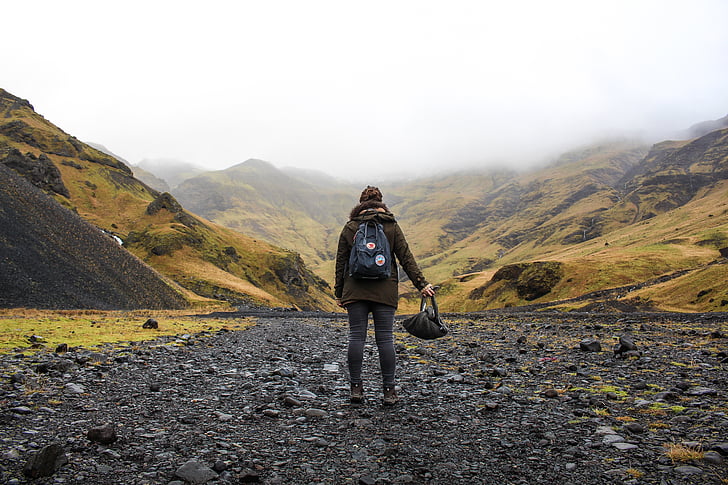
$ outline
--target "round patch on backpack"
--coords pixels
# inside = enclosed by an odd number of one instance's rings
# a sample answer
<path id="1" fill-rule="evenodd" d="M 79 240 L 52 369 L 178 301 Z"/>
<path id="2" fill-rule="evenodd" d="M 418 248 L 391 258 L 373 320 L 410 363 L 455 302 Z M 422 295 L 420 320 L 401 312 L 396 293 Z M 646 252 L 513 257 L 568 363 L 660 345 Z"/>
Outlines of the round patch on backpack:
<path id="1" fill-rule="evenodd" d="M 386 260 L 384 256 L 382 255 L 377 255 L 375 259 L 375 264 L 379 266 L 383 266 L 385 264 Z"/>
<path id="2" fill-rule="evenodd" d="M 376 245 L 374 242 L 368 242 L 366 245 L 367 249 L 371 249 L 369 250 L 375 249 Z"/>

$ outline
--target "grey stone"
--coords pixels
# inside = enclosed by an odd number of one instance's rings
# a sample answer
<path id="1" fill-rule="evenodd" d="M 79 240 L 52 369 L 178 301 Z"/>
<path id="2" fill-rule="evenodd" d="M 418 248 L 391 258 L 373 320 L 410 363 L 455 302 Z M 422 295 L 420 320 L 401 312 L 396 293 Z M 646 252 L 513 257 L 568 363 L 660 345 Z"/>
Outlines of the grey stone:
<path id="1" fill-rule="evenodd" d="M 324 410 L 315 408 L 310 408 L 305 411 L 306 416 L 311 417 L 328 417 L 328 413 Z"/>
<path id="2" fill-rule="evenodd" d="M 645 429 L 644 428 L 641 424 L 634 422 L 623 425 L 625 430 L 626 429 L 628 431 L 633 434 L 639 434 L 644 433 Z"/>
<path id="3" fill-rule="evenodd" d="M 723 458 L 719 452 L 715 451 L 708 451 L 704 453 L 703 460 L 704 461 L 708 463 L 719 465 L 723 463 Z"/>
<path id="4" fill-rule="evenodd" d="M 601 352 L 602 348 L 600 342 L 594 339 L 584 339 L 579 343 L 581 351 L 590 352 Z"/>
<path id="5" fill-rule="evenodd" d="M 361 485 L 374 485 L 376 482 L 375 478 L 370 475 L 368 475 L 360 477 L 358 483 Z"/>
<path id="6" fill-rule="evenodd" d="M 176 470 L 175 475 L 189 483 L 194 484 L 203 484 L 218 477 L 218 474 L 214 470 L 195 460 L 190 460 Z"/>
<path id="7" fill-rule="evenodd" d="M 602 442 L 603 444 L 607 444 L 620 443 L 625 441 L 624 437 L 614 434 L 608 434 L 603 437 Z"/>
<path id="8" fill-rule="evenodd" d="M 282 377 L 288 378 L 292 378 L 295 377 L 295 371 L 292 369 L 287 367 L 283 367 L 274 371 L 274 375 L 278 375 Z"/>
<path id="9" fill-rule="evenodd" d="M 696 396 L 700 396 L 715 395 L 718 393 L 715 389 L 704 387 L 694 387 L 685 391 L 685 395 Z"/>
<path id="10" fill-rule="evenodd" d="M 285 405 L 289 407 L 295 407 L 297 408 L 302 406 L 302 402 L 299 400 L 291 396 L 285 396 L 283 401 L 284 405 Z"/>
<path id="11" fill-rule="evenodd" d="M 247 469 L 243 470 L 239 476 L 239 483 L 260 483 L 260 474 L 254 470 Z"/>
<path id="12" fill-rule="evenodd" d="M 674 471 L 683 475 L 698 475 L 703 474 L 703 470 L 700 468 L 693 466 L 687 465 L 683 465 L 685 466 L 680 466 L 675 468 Z"/>
<path id="13" fill-rule="evenodd" d="M 232 420 L 234 417 L 233 415 L 221 412 L 216 411 L 215 414 L 219 421 L 223 422 L 227 422 Z"/>
<path id="14" fill-rule="evenodd" d="M 722 455 L 728 455 L 728 442 L 724 442 L 722 443 L 718 443 L 710 447 L 710 450 L 716 451 Z"/>
<path id="15" fill-rule="evenodd" d="M 15 460 L 20 458 L 20 452 L 16 449 L 11 449 L 2 454 L 2 458 L 8 460 Z"/>
<path id="16" fill-rule="evenodd" d="M 14 413 L 24 415 L 31 414 L 32 410 L 26 406 L 19 406 L 11 408 L 9 410 Z"/>
<path id="17" fill-rule="evenodd" d="M 81 385 L 74 383 L 69 383 L 65 385 L 65 391 L 70 394 L 81 394 L 85 392 L 85 389 Z"/>
<path id="18" fill-rule="evenodd" d="M 614 351 L 615 356 L 620 357 L 627 357 L 626 353 L 627 354 L 634 355 L 638 349 L 631 337 L 623 335 L 619 337 L 619 343 L 615 346 Z M 637 353 L 637 358 L 640 355 Z"/>
<path id="19" fill-rule="evenodd" d="M 115 428 L 112 424 L 106 424 L 89 429 L 87 433 L 87 437 L 90 441 L 106 445 L 113 443 L 117 440 L 117 436 Z"/>

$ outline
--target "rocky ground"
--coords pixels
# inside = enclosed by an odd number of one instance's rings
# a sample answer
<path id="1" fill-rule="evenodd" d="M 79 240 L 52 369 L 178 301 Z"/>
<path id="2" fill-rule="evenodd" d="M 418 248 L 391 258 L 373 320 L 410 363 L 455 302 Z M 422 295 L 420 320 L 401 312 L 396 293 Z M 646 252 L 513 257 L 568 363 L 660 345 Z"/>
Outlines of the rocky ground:
<path id="1" fill-rule="evenodd" d="M 452 335 L 436 341 L 421 341 L 398 333 L 398 370 L 401 401 L 396 407 L 382 407 L 376 347 L 368 347 L 365 364 L 367 401 L 360 405 L 349 404 L 345 359 L 347 333 L 344 316 L 329 318 L 298 317 L 292 314 L 255 318 L 256 325 L 240 331 L 233 327 L 242 320 L 231 319 L 231 330 L 93 350 L 46 351 L 27 358 L 15 353 L 0 358 L 0 482 L 10 484 L 32 483 L 131 484 L 231 483 L 308 484 L 464 483 L 507 484 L 728 484 L 728 322 L 728 315 L 486 313 L 451 316 Z"/>

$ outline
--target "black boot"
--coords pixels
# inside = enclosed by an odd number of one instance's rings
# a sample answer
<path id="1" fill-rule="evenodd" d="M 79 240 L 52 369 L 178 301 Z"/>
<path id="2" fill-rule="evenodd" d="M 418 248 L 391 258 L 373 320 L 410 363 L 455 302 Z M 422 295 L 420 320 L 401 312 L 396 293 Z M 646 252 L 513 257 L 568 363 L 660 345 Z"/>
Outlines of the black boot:
<path id="1" fill-rule="evenodd" d="M 385 387 L 384 390 L 383 404 L 386 406 L 391 406 L 397 404 L 399 400 L 394 387 Z"/>
<path id="2" fill-rule="evenodd" d="M 351 384 L 350 402 L 357 404 L 362 403 L 364 398 L 363 393 L 363 386 L 360 382 L 359 384 Z"/>

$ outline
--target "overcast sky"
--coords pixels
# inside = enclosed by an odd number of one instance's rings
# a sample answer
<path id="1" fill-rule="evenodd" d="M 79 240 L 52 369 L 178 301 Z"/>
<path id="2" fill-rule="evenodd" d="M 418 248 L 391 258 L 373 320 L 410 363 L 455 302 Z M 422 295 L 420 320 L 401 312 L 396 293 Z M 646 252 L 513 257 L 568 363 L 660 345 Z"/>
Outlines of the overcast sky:
<path id="1" fill-rule="evenodd" d="M 99 143 L 135 165 L 144 158 L 174 158 L 212 169 L 221 169 L 252 158 L 261 158 L 277 165 L 316 169 L 347 179 L 356 174 L 424 173 L 439 168 L 500 162 L 525 163 L 601 137 L 628 134 L 662 136 L 703 120 L 722 118 L 728 111 L 728 0 L 590 1 L 319 1 L 315 0 L 197 1 L 21 1 L 3 3 L 3 40 L 0 87 L 29 100 L 41 115 L 83 141 Z"/>

